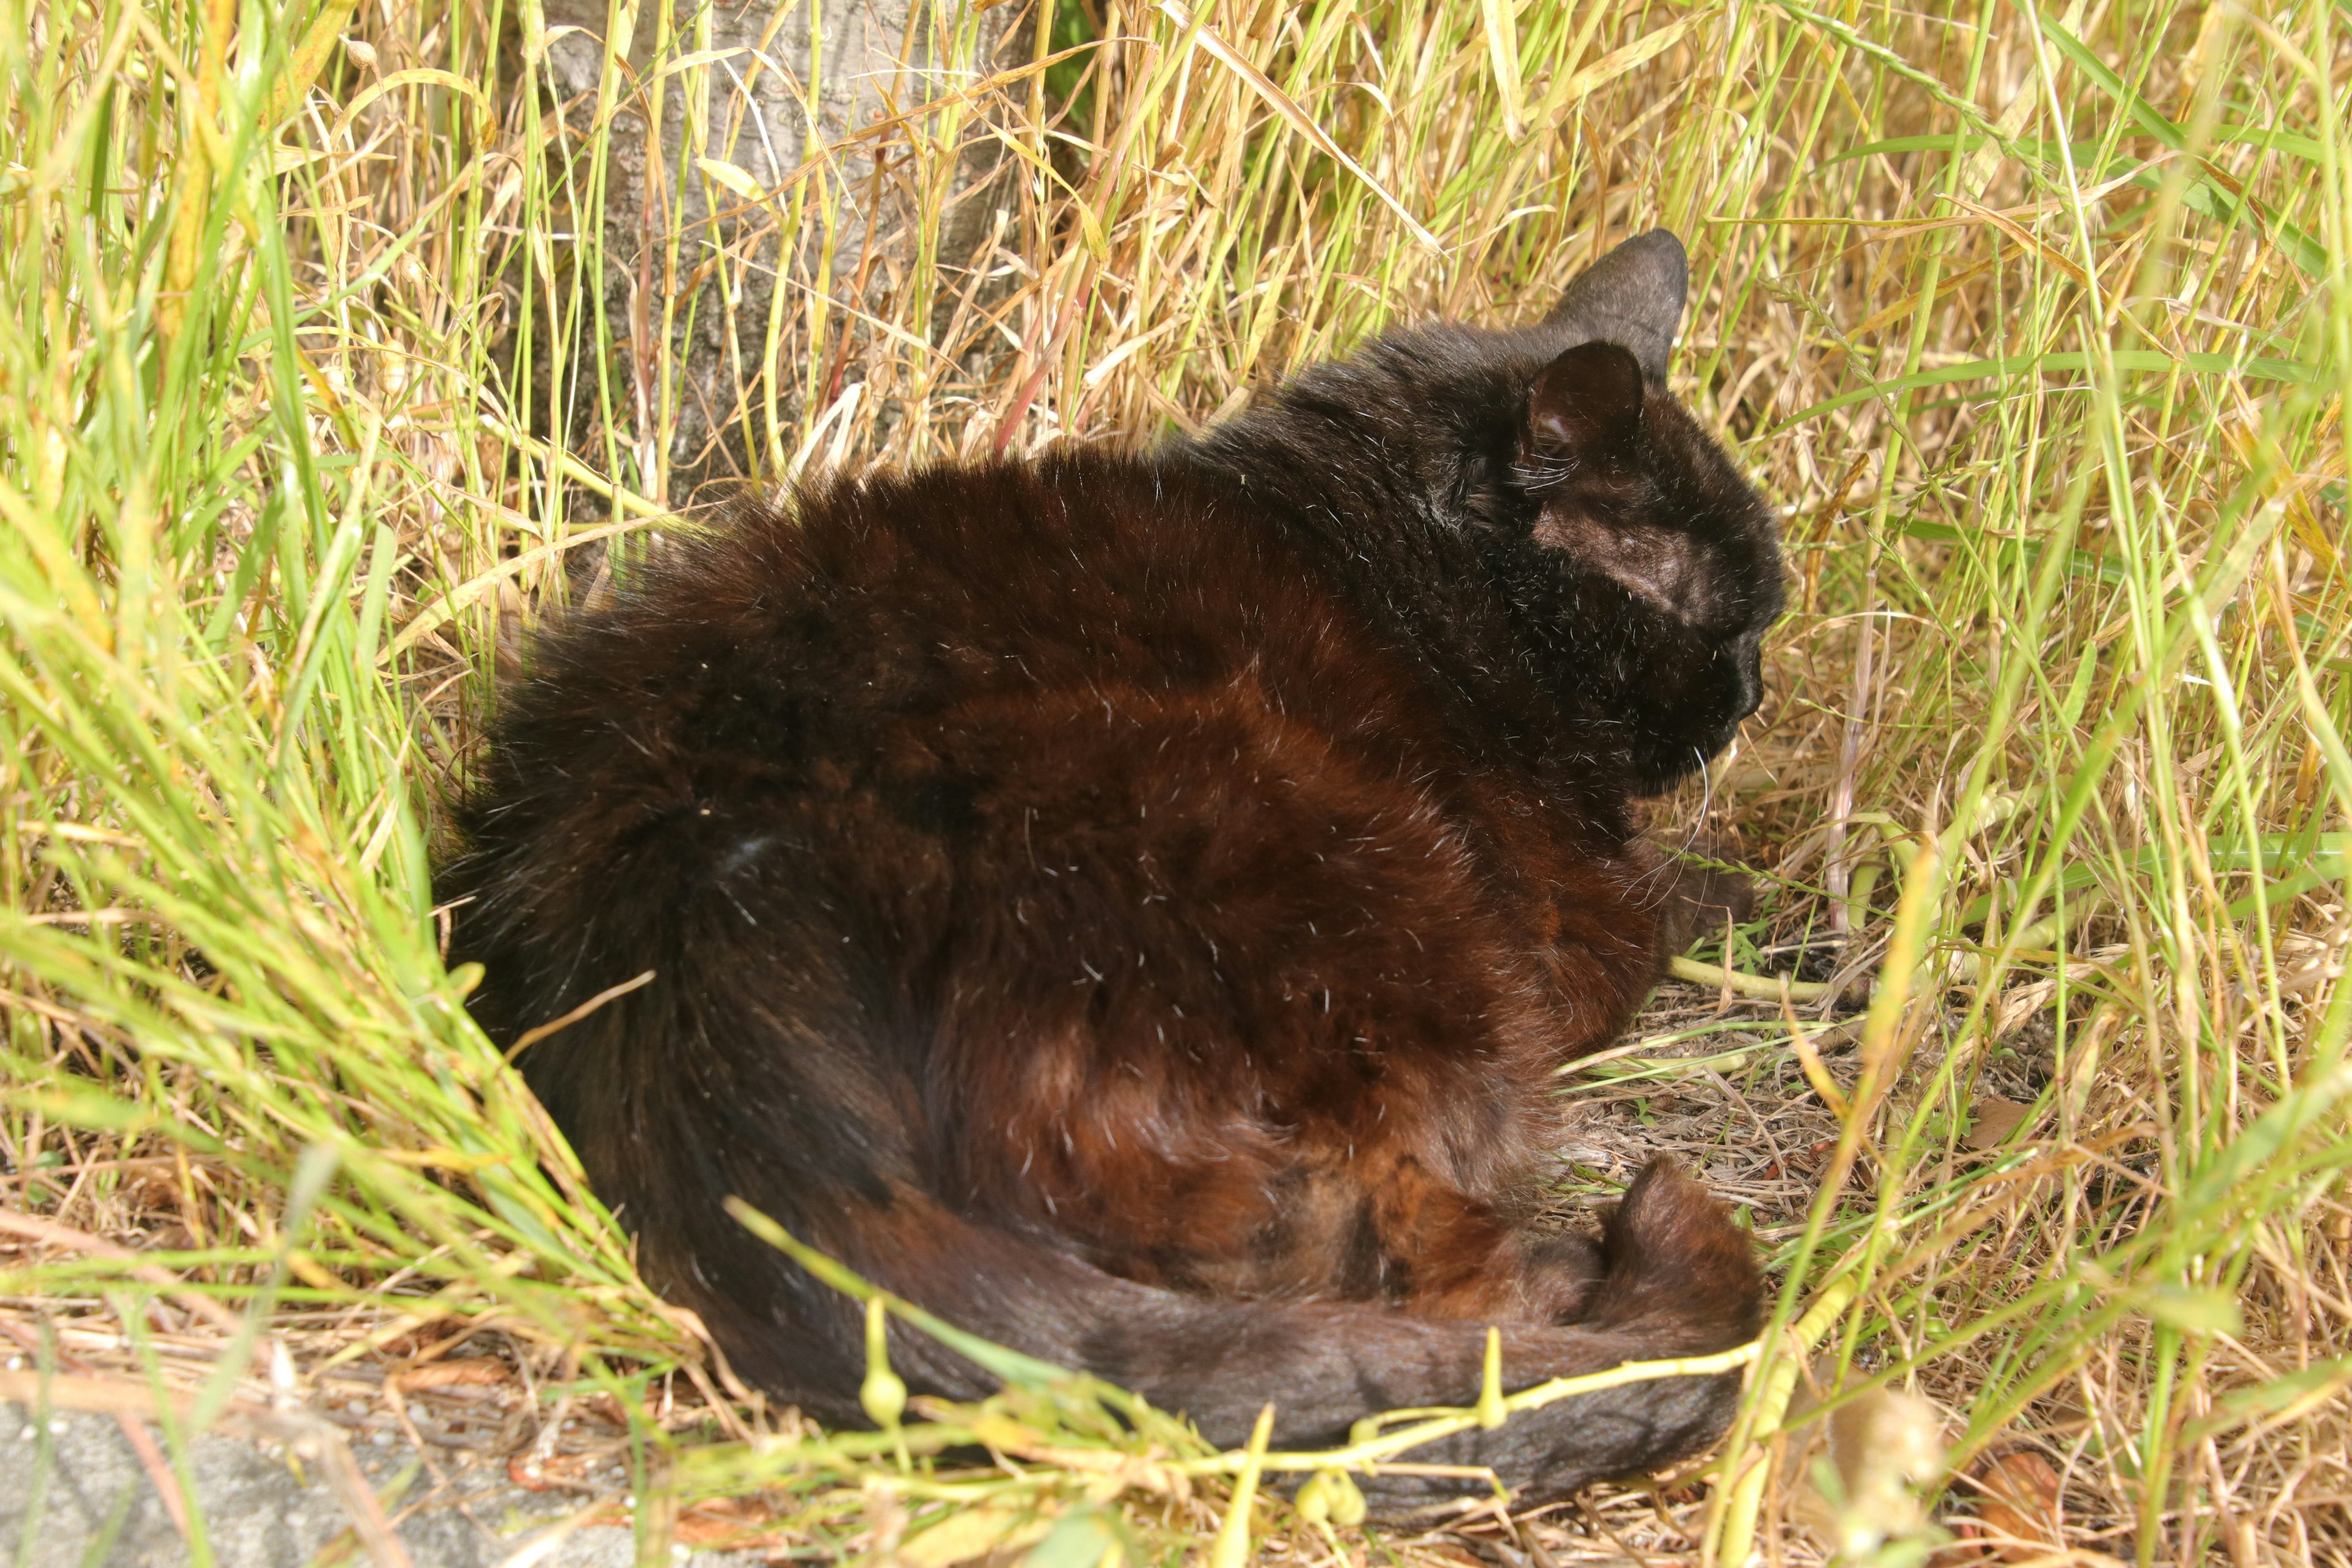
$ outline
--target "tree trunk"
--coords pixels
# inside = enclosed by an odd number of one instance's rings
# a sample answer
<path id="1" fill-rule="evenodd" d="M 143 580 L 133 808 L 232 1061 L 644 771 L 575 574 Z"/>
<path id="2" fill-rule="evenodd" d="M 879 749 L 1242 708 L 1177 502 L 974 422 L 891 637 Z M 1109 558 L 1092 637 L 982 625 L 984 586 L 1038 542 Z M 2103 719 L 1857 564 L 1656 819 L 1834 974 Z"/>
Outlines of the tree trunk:
<path id="1" fill-rule="evenodd" d="M 567 109 L 574 214 L 593 213 L 597 110 L 610 104 L 601 218 L 574 223 L 582 274 L 601 285 L 602 330 L 586 298 L 574 342 L 609 360 L 576 365 L 569 430 L 646 496 L 679 506 L 717 499 L 744 482 L 773 483 L 793 466 L 802 436 L 840 390 L 840 363 L 856 310 L 933 329 L 991 226 L 990 184 L 1004 169 L 995 139 L 971 133 L 989 107 L 947 95 L 1028 55 L 1027 11 L 1015 4 L 975 11 L 968 0 L 544 0 L 542 87 Z M 935 155 L 947 137 L 965 143 L 954 159 Z"/>

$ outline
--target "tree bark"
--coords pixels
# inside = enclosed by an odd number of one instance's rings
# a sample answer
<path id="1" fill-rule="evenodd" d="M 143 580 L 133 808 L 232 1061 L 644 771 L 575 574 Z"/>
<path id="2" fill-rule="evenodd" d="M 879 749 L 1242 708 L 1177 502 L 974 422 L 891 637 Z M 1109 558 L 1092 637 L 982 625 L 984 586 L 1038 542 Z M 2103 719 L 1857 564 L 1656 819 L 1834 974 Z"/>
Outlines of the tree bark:
<path id="1" fill-rule="evenodd" d="M 836 380 L 782 359 L 816 348 L 804 326 L 810 291 L 829 297 L 831 325 L 814 332 L 839 354 L 853 310 L 894 317 L 919 331 L 939 315 L 921 305 L 950 297 L 990 227 L 986 185 L 1004 170 L 993 138 L 971 136 L 951 164 L 916 143 L 940 129 L 924 106 L 1028 55 L 1027 9 L 1013 4 L 975 11 L 970 0 L 545 0 L 543 88 L 567 105 L 574 131 L 592 128 L 599 103 L 613 103 L 601 219 L 574 225 L 600 235 L 604 331 L 586 339 L 611 344 L 611 378 L 599 388 L 590 366 L 572 435 L 604 437 L 583 424 L 609 421 L 631 482 L 646 494 L 683 507 L 751 482 L 773 482 L 793 456 L 784 435 L 816 416 Z M 588 184 L 592 154 L 581 152 L 572 178 Z M 606 38 L 624 43 L 608 62 Z"/>

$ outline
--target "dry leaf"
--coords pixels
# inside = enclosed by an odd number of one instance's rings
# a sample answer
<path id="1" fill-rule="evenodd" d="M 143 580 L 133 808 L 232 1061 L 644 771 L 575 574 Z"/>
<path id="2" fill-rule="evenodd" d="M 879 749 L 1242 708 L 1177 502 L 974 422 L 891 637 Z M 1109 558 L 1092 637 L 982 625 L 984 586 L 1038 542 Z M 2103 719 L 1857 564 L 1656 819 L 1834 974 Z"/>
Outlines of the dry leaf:
<path id="1" fill-rule="evenodd" d="M 2018 1449 L 1983 1461 L 1970 1472 L 1977 1491 L 1974 1520 L 1964 1522 L 1963 1535 L 1979 1543 L 1977 1562 L 2024 1563 L 2043 1558 L 2063 1545 L 2062 1479 L 2043 1455 L 2030 1449 Z"/>
<path id="2" fill-rule="evenodd" d="M 515 1382 L 515 1373 L 500 1361 L 486 1357 L 471 1357 L 464 1359 L 436 1362 L 394 1374 L 386 1381 L 403 1394 L 431 1389 L 464 1385 L 478 1386 Z"/>
<path id="3" fill-rule="evenodd" d="M 942 1521 L 905 1541 L 898 1549 L 898 1560 L 906 1568 L 944 1568 L 998 1551 L 1011 1551 L 1032 1543 L 1048 1532 L 1052 1521 L 1038 1519 L 1034 1512 L 983 1506 L 952 1513 Z"/>
<path id="4" fill-rule="evenodd" d="M 692 1548 L 740 1552 L 763 1545 L 783 1546 L 784 1539 L 776 1511 L 752 1498 L 721 1498 L 696 1503 L 680 1511 L 672 1535 L 677 1544 Z"/>
<path id="5" fill-rule="evenodd" d="M 1942 1474 L 1944 1419 L 1935 1405 L 1913 1394 L 1882 1389 L 1870 1391 L 1792 1433 L 1782 1472 L 1794 1488 L 1790 1510 L 1797 1522 L 1848 1558 L 1868 1554 L 1886 1541 L 1917 1533 L 1928 1525 L 1928 1510 L 1920 1493 Z"/>
<path id="6" fill-rule="evenodd" d="M 2031 1107 L 1999 1097 L 1990 1095 L 1979 1099 L 1972 1107 L 1970 1127 L 1963 1141 L 1964 1146 L 1972 1151 L 1986 1151 L 1999 1146 L 2024 1123 L 2031 1113 Z"/>

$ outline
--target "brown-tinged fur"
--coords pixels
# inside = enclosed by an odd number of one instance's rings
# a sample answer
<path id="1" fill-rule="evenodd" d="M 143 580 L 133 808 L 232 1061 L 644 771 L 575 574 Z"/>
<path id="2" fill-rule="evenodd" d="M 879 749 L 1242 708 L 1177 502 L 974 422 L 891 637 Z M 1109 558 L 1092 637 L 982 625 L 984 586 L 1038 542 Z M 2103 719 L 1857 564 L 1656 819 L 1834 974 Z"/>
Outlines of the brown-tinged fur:
<path id="1" fill-rule="evenodd" d="M 671 552 L 618 602 L 542 639 L 502 716 L 467 858 L 447 873 L 459 957 L 486 963 L 477 1016 L 507 1038 L 648 967 L 657 978 L 527 1051 L 523 1067 L 665 1289 L 700 1310 L 743 1373 L 829 1417 L 853 1420 L 864 1355 L 851 1308 L 731 1224 L 719 1205 L 737 1194 L 863 1273 L 990 1338 L 1126 1383 L 1230 1442 L 1272 1398 L 1283 1443 L 1332 1440 L 1368 1410 L 1469 1401 L 1492 1322 L 1511 1384 L 1738 1343 L 1755 1331 L 1759 1279 L 1746 1238 L 1693 1183 L 1660 1165 L 1643 1173 L 1597 1239 L 1531 1237 L 1519 1222 L 1550 1131 L 1552 1074 L 1622 1030 L 1678 936 L 1672 868 L 1635 834 L 1630 805 L 1719 749 L 1757 701 L 1756 641 L 1780 607 L 1779 562 L 1763 507 L 1658 383 L 1682 294 L 1681 249 L 1654 234 L 1604 260 L 1541 326 L 1498 333 L 1441 326 L 1388 337 L 1202 439 L 1139 458 L 1089 450 L 829 483 Z M 1736 1379 L 1658 1381 L 1559 1404 L 1433 1453 L 1549 1492 L 1655 1465 L 1704 1443 L 1724 1419 Z M 910 1335 L 893 1355 L 919 1389 L 977 1395 L 988 1381 L 961 1359 Z"/>

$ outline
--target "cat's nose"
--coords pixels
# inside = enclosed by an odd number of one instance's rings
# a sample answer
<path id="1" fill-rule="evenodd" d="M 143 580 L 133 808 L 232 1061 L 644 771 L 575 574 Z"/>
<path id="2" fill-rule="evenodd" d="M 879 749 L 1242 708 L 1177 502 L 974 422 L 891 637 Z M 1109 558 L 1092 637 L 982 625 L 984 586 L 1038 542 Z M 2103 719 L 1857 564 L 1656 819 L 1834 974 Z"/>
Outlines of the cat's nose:
<path id="1" fill-rule="evenodd" d="M 1764 702 L 1764 653 L 1757 637 L 1741 637 L 1731 657 L 1731 682 L 1734 686 L 1734 701 L 1731 705 L 1731 724 L 1738 726 L 1748 721 Z"/>
<path id="2" fill-rule="evenodd" d="M 1760 709 L 1762 699 L 1760 658 L 1751 653 L 1730 660 L 1735 692 L 1728 723 L 1735 728 Z"/>

